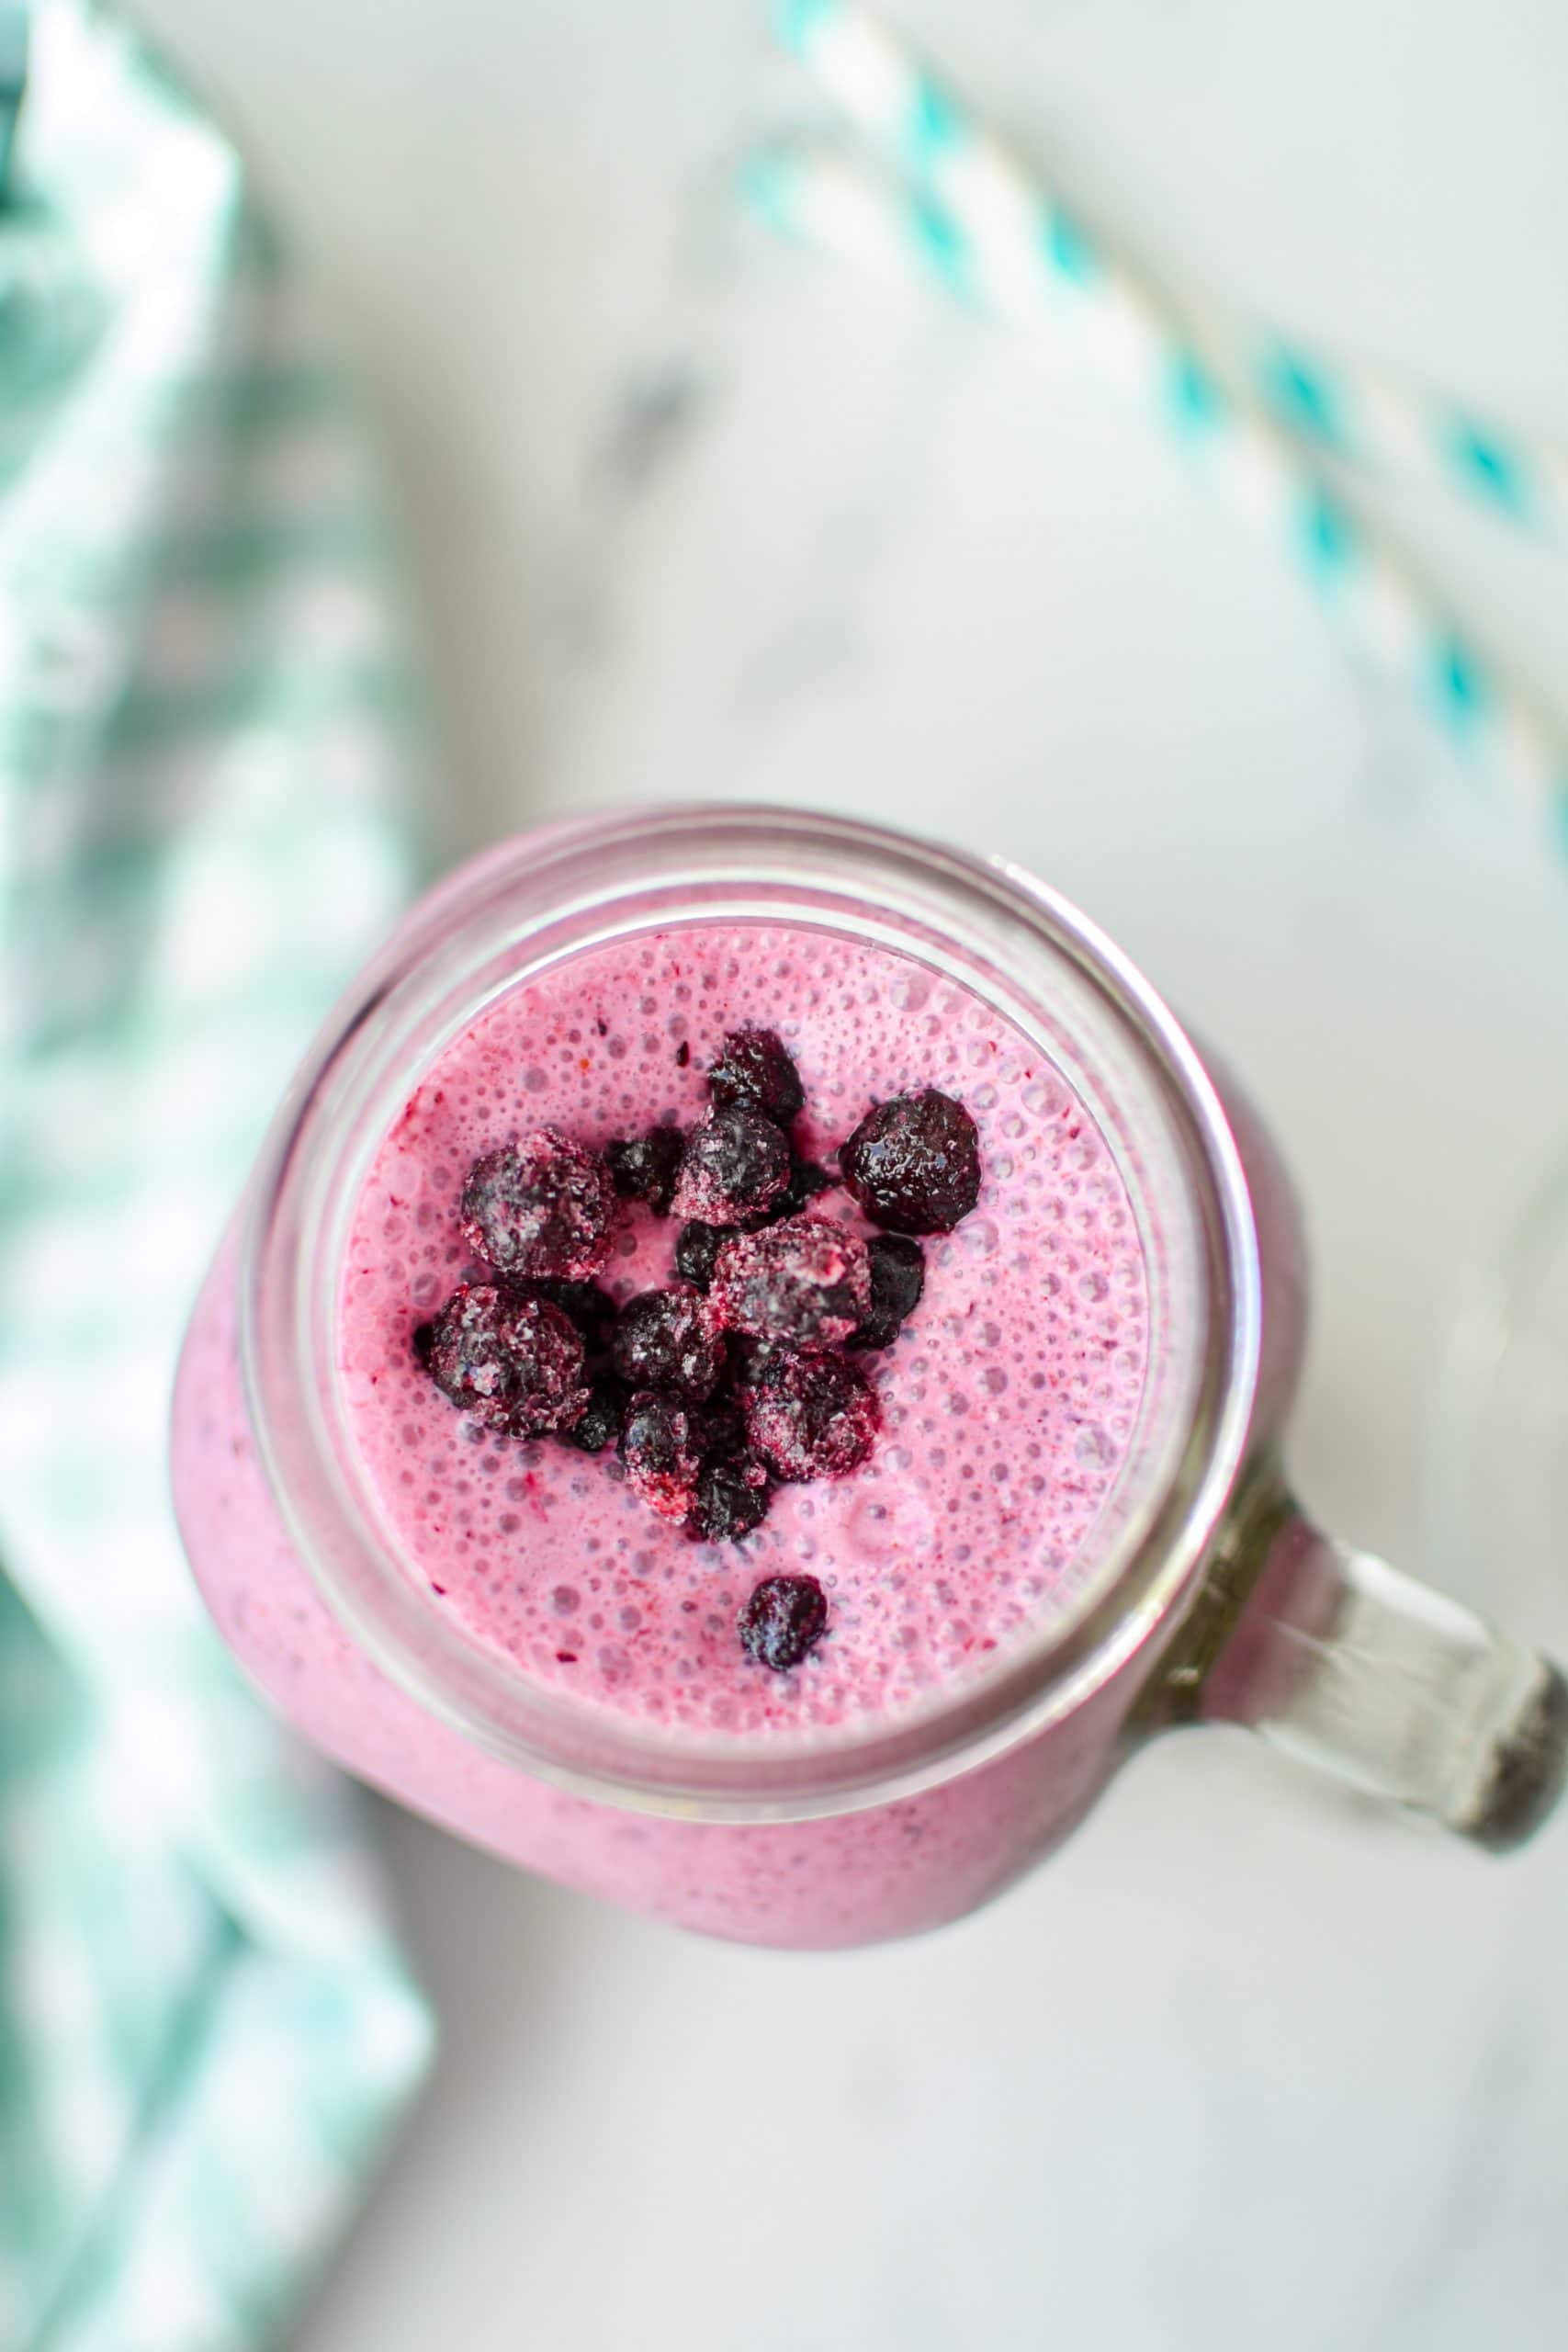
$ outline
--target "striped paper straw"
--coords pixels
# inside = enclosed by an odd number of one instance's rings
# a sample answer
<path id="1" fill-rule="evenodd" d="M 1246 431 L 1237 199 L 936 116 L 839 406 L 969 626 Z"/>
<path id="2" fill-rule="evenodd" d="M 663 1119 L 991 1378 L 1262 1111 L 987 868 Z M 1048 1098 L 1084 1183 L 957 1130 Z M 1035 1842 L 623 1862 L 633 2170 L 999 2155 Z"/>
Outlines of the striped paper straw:
<path id="1" fill-rule="evenodd" d="M 788 142 L 750 159 L 744 182 L 750 203 L 773 224 L 815 243 L 884 266 L 918 259 L 934 270 L 952 292 L 1034 330 L 1069 310 L 1094 355 L 1115 379 L 1152 397 L 1158 413 L 1242 509 L 1282 547 L 1355 636 L 1410 685 L 1457 746 L 1495 770 L 1513 793 L 1561 829 L 1568 822 L 1568 739 L 1528 680 L 1490 650 L 1385 529 L 1359 512 L 1340 470 L 1322 462 L 1253 395 L 1232 389 L 1213 367 L 1203 337 L 1170 301 L 1085 237 L 1055 198 L 1041 196 L 987 136 L 970 128 L 938 86 L 867 18 L 833 0 L 794 0 L 788 12 L 791 38 L 856 125 L 886 149 L 897 123 L 906 161 L 924 164 L 913 184 L 898 184 L 813 141 Z"/>
<path id="2" fill-rule="evenodd" d="M 1568 452 L 1544 439 L 1528 439 L 1458 402 L 1404 385 L 1380 369 L 1342 356 L 1330 362 L 1297 340 L 1266 327 L 1220 331 L 1254 391 L 1292 432 L 1329 457 L 1458 492 L 1483 511 L 1557 545 L 1568 544 Z"/>
<path id="3" fill-rule="evenodd" d="M 1225 318 L 1208 303 L 1182 310 L 1183 341 L 1201 352 L 1212 375 L 1258 400 L 1288 431 L 1323 457 L 1444 484 L 1519 527 L 1568 541 L 1568 449 L 1520 435 L 1456 401 L 1415 390 L 1364 361 L 1325 356 L 1271 325 Z M 1073 275 L 1106 285 L 1134 284 L 1144 304 L 1173 311 L 1171 298 L 1114 259 L 1084 228 L 1061 193 L 1028 176 L 943 84 L 878 21 L 845 0 L 784 0 L 779 14 L 782 36 L 859 132 L 985 244 L 1009 237 L 1037 264 L 1040 239 L 1058 262 L 1070 255 Z"/>

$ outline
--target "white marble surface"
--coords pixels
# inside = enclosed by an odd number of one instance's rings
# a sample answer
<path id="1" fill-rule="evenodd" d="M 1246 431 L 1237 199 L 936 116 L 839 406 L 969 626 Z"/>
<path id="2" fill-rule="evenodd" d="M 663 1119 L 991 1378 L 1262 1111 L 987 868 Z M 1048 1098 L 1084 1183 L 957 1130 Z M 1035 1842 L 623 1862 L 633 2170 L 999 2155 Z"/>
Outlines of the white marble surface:
<path id="1" fill-rule="evenodd" d="M 1568 879 L 1395 701 L 1357 674 L 1297 585 L 1066 349 L 1041 353 L 738 229 L 722 192 L 730 159 L 805 96 L 767 48 L 760 0 L 157 0 L 151 12 L 243 120 L 370 375 L 405 476 L 452 726 L 454 833 L 464 839 L 586 800 L 675 792 L 782 797 L 883 814 L 1024 858 L 1092 909 L 1229 1055 L 1274 1121 L 1303 1180 L 1316 1240 L 1322 1303 L 1294 1455 L 1305 1490 L 1357 1538 L 1422 1563 L 1420 1435 L 1451 1282 L 1568 1124 Z M 1219 1733 L 1146 1756 L 1060 1860 L 981 1917 L 914 1947 L 810 1962 L 695 1945 L 513 1875 L 389 1813 L 379 1826 L 446 2033 L 436 2086 L 298 2336 L 301 2352 L 572 2346 L 574 2352 L 1557 2352 L 1568 2332 L 1567 1826 L 1498 1866 L 1351 1810 Z M 1567 19 L 1558 0 L 923 0 L 905 12 L 1011 127 L 1056 144 L 1091 196 L 1147 247 L 1295 320 L 1568 431 Z M 1555 567 L 1422 516 L 1525 649 L 1550 665 L 1568 609 Z M 1568 1645 L 1568 1577 L 1448 1545 L 1445 1573 L 1478 1602 L 1503 1591 L 1521 1632 Z"/>

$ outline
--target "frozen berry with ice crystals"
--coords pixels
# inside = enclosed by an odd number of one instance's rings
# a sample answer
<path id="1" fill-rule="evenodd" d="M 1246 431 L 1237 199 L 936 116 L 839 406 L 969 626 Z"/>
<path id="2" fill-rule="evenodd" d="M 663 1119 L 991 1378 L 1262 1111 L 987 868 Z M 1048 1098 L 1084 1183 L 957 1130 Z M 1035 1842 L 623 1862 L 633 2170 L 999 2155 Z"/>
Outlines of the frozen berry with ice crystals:
<path id="1" fill-rule="evenodd" d="M 684 1136 L 677 1126 L 662 1124 L 636 1139 L 611 1142 L 604 1154 L 617 1192 L 623 1198 L 641 1200 L 661 1216 L 669 1214 L 676 1175 L 684 1146 Z"/>
<path id="2" fill-rule="evenodd" d="M 728 1237 L 727 1229 L 701 1220 L 694 1220 L 682 1226 L 677 1238 L 674 1255 L 675 1272 L 699 1290 L 706 1291 L 711 1283 L 717 1253 Z"/>
<path id="3" fill-rule="evenodd" d="M 581 1417 L 570 1426 L 556 1432 L 563 1442 L 585 1453 L 599 1453 L 618 1437 L 626 1409 L 626 1393 L 623 1385 L 611 1376 L 594 1381 Z"/>
<path id="4" fill-rule="evenodd" d="M 871 1271 L 867 1245 L 859 1236 L 828 1217 L 803 1214 L 752 1233 L 728 1239 L 718 1253 L 711 1292 L 712 1304 L 724 1326 L 750 1335 L 826 1346 L 845 1340 L 865 1318 L 871 1306 Z"/>
<path id="5" fill-rule="evenodd" d="M 879 1233 L 869 1243 L 871 1307 L 848 1343 L 855 1349 L 880 1350 L 893 1345 L 902 1324 L 921 1297 L 924 1280 L 924 1258 L 919 1243 L 908 1236 Z"/>
<path id="6" fill-rule="evenodd" d="M 464 1242 L 500 1272 L 530 1280 L 579 1280 L 595 1272 L 608 1255 L 618 1206 L 609 1169 L 602 1157 L 547 1127 L 481 1156 L 469 1170 L 461 1197 L 460 1215 Z"/>
<path id="7" fill-rule="evenodd" d="M 880 1408 L 874 1388 L 859 1366 L 841 1356 L 788 1346 L 770 1347 L 748 1371 L 742 1398 L 750 1447 L 775 1477 L 790 1483 L 843 1476 L 869 1458 L 880 1423 Z"/>
<path id="8" fill-rule="evenodd" d="M 968 1112 L 953 1098 L 932 1088 L 894 1097 L 868 1113 L 840 1150 L 840 1165 L 847 1188 L 871 1221 L 896 1231 L 916 1234 L 950 1231 L 976 1206 L 981 1176 L 976 1128 Z"/>
<path id="9" fill-rule="evenodd" d="M 679 1216 L 725 1227 L 738 1226 L 768 1210 L 787 1186 L 792 1160 L 788 1142 L 782 1130 L 762 1114 L 745 1102 L 716 1106 L 689 1135 L 673 1196 L 673 1207 Z"/>
<path id="10" fill-rule="evenodd" d="M 488 1428 L 507 1429 L 515 1375 L 503 1328 L 512 1299 L 493 1284 L 460 1284 L 436 1316 L 415 1330 L 415 1354 L 446 1399 L 470 1414 Z"/>
<path id="11" fill-rule="evenodd" d="M 760 1028 L 745 1028 L 728 1034 L 707 1076 L 712 1101 L 720 1104 L 747 1103 L 780 1125 L 787 1126 L 804 1107 L 804 1092 L 795 1065 L 775 1031 Z"/>
<path id="12" fill-rule="evenodd" d="M 489 1284 L 461 1285 L 434 1320 L 428 1364 L 431 1378 L 447 1398 L 493 1431 L 522 1435 L 542 1434 L 568 1429 L 580 1419 L 589 1400 L 581 1340 L 562 1310 L 548 1302 Z"/>
<path id="13" fill-rule="evenodd" d="M 754 1661 L 777 1672 L 787 1672 L 800 1664 L 820 1639 L 827 1627 L 828 1607 L 826 1594 L 817 1579 L 808 1576 L 776 1576 L 763 1579 L 754 1589 L 739 1615 L 738 1625 L 741 1644 Z"/>
<path id="14" fill-rule="evenodd" d="M 700 1293 L 682 1287 L 671 1286 L 647 1291 L 632 1298 L 622 1310 L 615 1331 L 612 1357 L 615 1372 L 631 1388 L 670 1388 L 698 1402 L 711 1396 L 726 1365 L 721 1326 L 710 1304 Z"/>
<path id="15" fill-rule="evenodd" d="M 703 1464 L 699 1408 L 676 1395 L 644 1389 L 630 1397 L 621 1429 L 619 1449 L 628 1485 L 658 1515 L 677 1523 L 685 1522 L 692 1510 Z"/>
<path id="16" fill-rule="evenodd" d="M 694 1539 L 716 1542 L 739 1541 L 756 1530 L 767 1513 L 771 1498 L 767 1472 L 754 1457 L 740 1453 L 706 1460 L 700 1473 L 686 1532 Z"/>

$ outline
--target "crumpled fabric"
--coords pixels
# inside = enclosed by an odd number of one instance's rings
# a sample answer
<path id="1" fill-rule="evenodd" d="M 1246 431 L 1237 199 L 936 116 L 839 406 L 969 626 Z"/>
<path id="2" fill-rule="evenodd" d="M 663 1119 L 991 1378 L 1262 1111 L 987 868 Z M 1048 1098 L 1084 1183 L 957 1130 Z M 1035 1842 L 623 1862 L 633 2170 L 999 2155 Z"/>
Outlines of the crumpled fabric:
<path id="1" fill-rule="evenodd" d="M 264 1713 L 209 1628 L 183 1560 L 167 1493 L 167 1403 L 184 1319 L 274 1103 L 312 1030 L 409 890 L 421 717 L 384 498 L 354 401 L 310 329 L 299 288 L 252 208 L 235 149 L 130 28 L 72 0 L 39 10 L 0 238 L 0 2343 L 10 2352 L 225 2352 L 267 2341 L 294 2308 L 427 2064 L 431 2022 L 400 1954 L 351 1792 Z"/>

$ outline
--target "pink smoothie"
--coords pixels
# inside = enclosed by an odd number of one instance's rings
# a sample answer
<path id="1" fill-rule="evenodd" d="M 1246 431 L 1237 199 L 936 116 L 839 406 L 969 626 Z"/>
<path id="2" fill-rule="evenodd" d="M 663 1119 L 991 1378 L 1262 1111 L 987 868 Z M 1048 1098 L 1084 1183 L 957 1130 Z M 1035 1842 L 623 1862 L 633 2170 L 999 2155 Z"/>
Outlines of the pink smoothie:
<path id="1" fill-rule="evenodd" d="M 1080 1591 L 1088 1534 L 1122 1462 L 1145 1374 L 1145 1273 L 1131 1211 L 1111 1156 L 1082 1104 L 1032 1047 L 981 1001 L 890 952 L 807 931 L 730 926 L 649 933 L 571 957 L 496 1001 L 427 1071 L 377 1155 L 355 1210 L 341 1288 L 340 1353 L 354 1433 L 393 1546 L 441 1611 L 527 1676 L 653 1724 L 746 1736 L 898 1715 L 978 1674 Z M 651 1512 L 621 1479 L 613 1453 L 590 1458 L 552 1441 L 498 1442 L 456 1410 L 414 1362 L 410 1331 L 445 1300 L 468 1262 L 456 1207 L 467 1168 L 482 1151 L 544 1125 L 597 1147 L 664 1120 L 691 1125 L 705 1107 L 705 1069 L 727 1030 L 762 1023 L 778 1031 L 797 1063 L 807 1101 L 796 1135 L 806 1156 L 826 1161 L 875 1099 L 929 1085 L 963 1100 L 978 1126 L 984 1179 L 978 1205 L 951 1236 L 928 1238 L 925 1294 L 893 1348 L 861 1357 L 879 1390 L 884 1429 L 871 1459 L 848 1477 L 776 1489 L 768 1521 L 744 1544 L 697 1543 Z M 796 1671 L 776 1674 L 749 1658 L 736 1634 L 736 1611 L 758 1578 L 781 1572 L 814 1575 L 829 1596 L 829 1633 Z M 638 1204 L 630 1208 L 603 1282 L 617 1299 L 671 1279 L 676 1224 Z M 833 1191 L 815 1205 L 871 1233 L 844 1193 Z"/>
<path id="2" fill-rule="evenodd" d="M 677 1752 L 684 1734 L 712 1760 L 732 1739 L 782 1757 L 907 1725 L 918 1757 L 928 1721 L 1066 1609 L 1089 1579 L 1106 1500 L 1125 1462 L 1148 1369 L 1148 1290 L 1135 1222 L 1111 1156 L 1083 1104 L 1027 1038 L 954 980 L 803 919 L 626 933 L 503 991 L 431 1066 L 409 1068 L 408 1095 L 349 1204 L 350 1236 L 335 1282 L 338 1381 L 369 1510 L 427 1614 L 558 1702 L 569 1692 L 588 1721 Z M 976 1208 L 951 1237 L 926 1240 L 926 1294 L 891 1349 L 862 1357 L 879 1392 L 883 1427 L 872 1458 L 842 1480 L 777 1488 L 764 1526 L 742 1544 L 694 1543 L 651 1513 L 618 1476 L 614 1455 L 485 1438 L 432 1386 L 410 1350 L 412 1327 L 440 1306 L 464 1266 L 456 1207 L 466 1168 L 486 1148 L 546 1124 L 592 1145 L 704 1107 L 704 1068 L 726 1030 L 754 1023 L 783 1033 L 808 1097 L 798 1142 L 826 1160 L 874 1099 L 929 1083 L 962 1100 L 977 1125 L 985 1179 Z M 280 1497 L 260 1457 L 239 1354 L 240 1293 L 270 1261 L 244 1252 L 236 1228 L 215 1261 L 194 1316 L 176 1385 L 172 1464 L 176 1508 L 191 1562 L 221 1635 L 275 1705 L 306 1737 L 357 1774 L 475 1842 L 574 1887 L 707 1933 L 784 1946 L 847 1945 L 919 1930 L 970 1911 L 1068 1834 L 1126 1749 L 1123 1727 L 1160 1646 L 1157 1632 L 1072 1706 L 984 1762 L 902 1795 L 872 1786 L 857 1804 L 801 1818 L 703 1817 L 703 1807 L 580 1793 L 496 1753 L 372 1662 L 295 1547 Z M 800 1666 L 781 1676 L 747 1658 L 736 1613 L 757 1580 L 783 1570 L 816 1576 L 829 1599 L 828 1631 Z M 570 832 L 498 848 L 416 908 L 389 954 L 430 956 L 502 874 L 578 854 Z M 633 1206 L 604 1280 L 619 1297 L 670 1279 L 676 1224 Z M 1273 1329 L 1272 1420 L 1289 1391 L 1301 1320 L 1287 1296 Z M 1262 1146 L 1248 1161 L 1262 1205 L 1284 1194 Z M 815 1208 L 860 1223 L 838 1190 Z"/>

